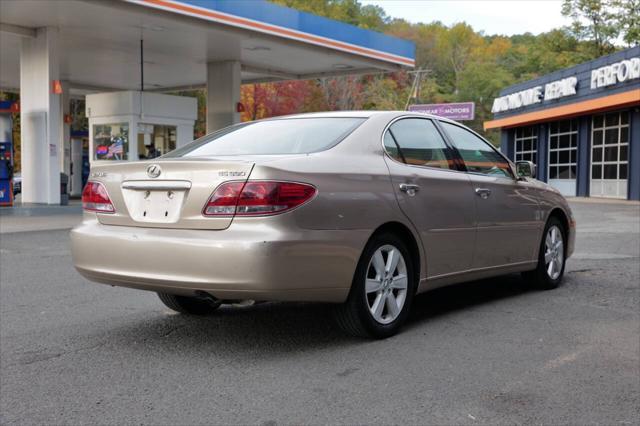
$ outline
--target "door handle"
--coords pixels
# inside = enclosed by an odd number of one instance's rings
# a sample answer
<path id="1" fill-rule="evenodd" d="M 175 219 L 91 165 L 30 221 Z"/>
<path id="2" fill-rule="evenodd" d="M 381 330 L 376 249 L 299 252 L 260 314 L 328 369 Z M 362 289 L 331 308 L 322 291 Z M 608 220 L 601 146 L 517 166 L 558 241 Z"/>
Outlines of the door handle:
<path id="1" fill-rule="evenodd" d="M 415 184 L 413 184 L 401 183 L 399 186 L 400 190 L 410 196 L 414 196 L 417 191 L 419 191 L 419 186 Z"/>
<path id="2" fill-rule="evenodd" d="M 487 199 L 491 194 L 491 190 L 486 188 L 476 188 L 475 191 L 475 193 L 483 199 Z"/>

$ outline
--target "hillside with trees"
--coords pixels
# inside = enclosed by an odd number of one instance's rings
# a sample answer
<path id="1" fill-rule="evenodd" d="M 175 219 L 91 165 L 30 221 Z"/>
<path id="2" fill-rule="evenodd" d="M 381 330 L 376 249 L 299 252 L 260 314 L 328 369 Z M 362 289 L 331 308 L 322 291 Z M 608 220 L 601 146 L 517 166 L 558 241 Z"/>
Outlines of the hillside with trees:
<path id="1" fill-rule="evenodd" d="M 381 32 L 413 41 L 416 45 L 416 69 L 408 71 L 305 80 L 242 85 L 241 100 L 245 108 L 241 118 L 245 121 L 300 112 L 354 109 L 405 109 L 408 101 L 415 103 L 431 103 L 472 101 L 476 103 L 476 120 L 464 123 L 482 133 L 482 122 L 491 118 L 490 111 L 493 99 L 503 87 L 593 59 L 621 48 L 640 44 L 640 0 L 564 0 L 562 13 L 567 17 L 568 26 L 537 35 L 529 33 L 510 36 L 483 34 L 463 22 L 450 26 L 437 21 L 426 23 L 413 23 L 387 16 L 382 8 L 362 4 L 357 0 L 269 0 L 277 4 L 337 20 L 363 28 Z M 176 93 L 185 96 L 198 97 L 199 113 L 195 131 L 197 137 L 205 134 L 206 98 L 203 90 Z M 87 124 L 84 115 L 84 101 L 73 101 L 72 108 L 74 115 L 73 129 L 86 129 Z M 19 99 L 17 94 L 0 92 L 0 99 Z M 498 132 L 487 132 L 487 136 L 497 143 Z M 416 90 L 411 90 L 417 72 L 420 81 Z M 17 125 L 15 141 L 19 141 L 19 127 Z"/>
<path id="2" fill-rule="evenodd" d="M 412 23 L 387 16 L 382 8 L 362 4 L 357 0 L 270 0 L 275 3 L 413 41 L 416 45 L 416 70 L 412 71 L 298 81 L 244 85 L 242 89 L 242 101 L 246 109 L 241 120 L 250 120 L 298 112 L 349 109 L 405 109 L 408 99 L 413 103 L 431 103 L 472 101 L 476 103 L 476 120 L 465 123 L 482 132 L 482 122 L 491 118 L 490 110 L 493 98 L 504 87 L 602 56 L 624 47 L 640 43 L 640 0 L 564 0 L 563 13 L 567 18 L 568 26 L 537 35 L 527 33 L 513 36 L 489 35 L 476 31 L 464 22 L 449 26 L 437 21 L 429 23 Z M 411 91 L 416 72 L 420 72 L 418 90 Z M 497 134 L 487 134 L 495 142 Z"/>

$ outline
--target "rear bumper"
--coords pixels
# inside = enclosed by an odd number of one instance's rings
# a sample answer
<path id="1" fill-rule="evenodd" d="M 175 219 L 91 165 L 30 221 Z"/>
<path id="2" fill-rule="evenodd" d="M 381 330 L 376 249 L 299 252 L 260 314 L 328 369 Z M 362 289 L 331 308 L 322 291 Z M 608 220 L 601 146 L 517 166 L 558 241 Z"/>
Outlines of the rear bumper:
<path id="1" fill-rule="evenodd" d="M 225 231 L 164 229 L 103 225 L 91 218 L 71 231 L 72 253 L 75 267 L 84 276 L 93 281 L 120 286 L 192 296 L 197 291 L 204 291 L 219 299 L 237 299 L 340 302 L 346 300 L 359 256 L 369 236 L 369 232 L 361 230 L 338 231 L 291 229 L 278 226 L 277 221 L 246 222 L 236 221 Z"/>

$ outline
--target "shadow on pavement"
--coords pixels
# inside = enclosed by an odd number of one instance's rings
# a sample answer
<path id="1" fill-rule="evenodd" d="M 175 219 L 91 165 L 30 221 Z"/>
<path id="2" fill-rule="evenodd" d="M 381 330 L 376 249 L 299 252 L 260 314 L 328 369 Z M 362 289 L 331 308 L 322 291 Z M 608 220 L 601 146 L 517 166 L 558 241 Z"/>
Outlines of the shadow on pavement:
<path id="1" fill-rule="evenodd" d="M 214 352 L 221 353 L 254 353 L 256 357 L 272 357 L 287 353 L 313 351 L 335 346 L 376 344 L 374 341 L 346 336 L 333 324 L 331 317 L 331 305 L 303 303 L 264 303 L 246 307 L 224 306 L 211 315 L 202 317 L 174 314 L 158 300 L 159 314 L 142 319 L 136 313 L 136 319 L 125 326 L 110 330 L 109 345 L 125 345 L 130 348 L 147 348 L 151 346 L 178 346 L 185 350 L 200 352 L 204 355 Z M 467 283 L 435 290 L 418 296 L 414 301 L 413 309 L 404 331 L 446 315 L 461 312 L 472 307 L 520 296 L 529 290 L 517 274 L 493 279 Z M 402 333 L 391 339 L 402 338 Z"/>
<path id="2" fill-rule="evenodd" d="M 436 318 L 472 307 L 495 302 L 508 298 L 519 296 L 532 290 L 524 281 L 519 273 L 504 276 L 454 285 L 437 289 L 418 295 L 414 300 L 411 315 L 409 320 L 410 324 L 431 320 Z"/>

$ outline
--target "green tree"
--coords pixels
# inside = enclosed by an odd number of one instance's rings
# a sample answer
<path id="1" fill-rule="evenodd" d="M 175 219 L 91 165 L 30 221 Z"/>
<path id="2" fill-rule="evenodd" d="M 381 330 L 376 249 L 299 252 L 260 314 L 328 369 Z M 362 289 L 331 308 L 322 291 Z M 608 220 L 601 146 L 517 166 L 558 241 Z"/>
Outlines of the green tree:
<path id="1" fill-rule="evenodd" d="M 452 78 L 452 94 L 457 96 L 460 89 L 461 79 L 462 75 L 467 68 L 476 58 L 476 56 L 484 46 L 485 42 L 480 34 L 476 33 L 470 26 L 464 23 L 460 23 L 453 26 L 439 38 L 439 54 L 449 62 Z"/>
<path id="2" fill-rule="evenodd" d="M 562 14 L 573 19 L 571 30 L 578 39 L 588 40 L 592 41 L 596 52 L 599 56 L 610 52 L 614 50 L 613 41 L 618 37 L 620 30 L 617 24 L 612 0 L 564 0 L 562 7 Z"/>
<path id="3" fill-rule="evenodd" d="M 629 46 L 640 45 L 640 0 L 613 0 L 612 4 L 615 9 L 614 18 L 621 32 L 623 41 Z"/>
<path id="4" fill-rule="evenodd" d="M 298 10 L 340 21 L 356 26 L 367 29 L 382 31 L 388 19 L 383 9 L 377 6 L 360 4 L 358 0 L 270 0 L 274 3 Z"/>
<path id="5" fill-rule="evenodd" d="M 591 44 L 587 41 L 582 42 L 575 38 L 572 33 L 564 29 L 557 29 L 535 36 L 531 34 L 517 35 L 510 38 L 514 46 L 506 55 L 504 63 L 500 64 L 501 68 L 509 69 L 518 81 L 528 80 L 554 71 L 572 66 L 598 57 Z"/>

